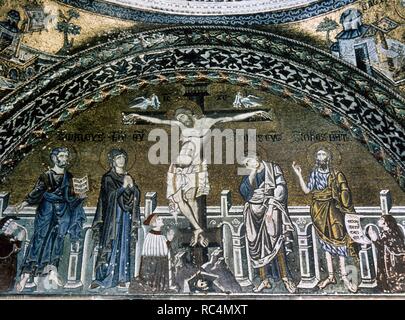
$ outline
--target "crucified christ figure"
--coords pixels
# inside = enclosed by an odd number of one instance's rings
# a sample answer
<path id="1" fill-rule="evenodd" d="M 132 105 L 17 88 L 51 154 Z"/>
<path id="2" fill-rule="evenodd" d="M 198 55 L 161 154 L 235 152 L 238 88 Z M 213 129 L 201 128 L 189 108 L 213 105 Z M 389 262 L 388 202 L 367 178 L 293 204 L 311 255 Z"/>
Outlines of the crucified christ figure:
<path id="1" fill-rule="evenodd" d="M 215 124 L 220 123 L 239 121 L 245 120 L 252 117 L 260 117 L 263 119 L 271 120 L 270 114 L 265 111 L 256 111 L 233 116 L 214 118 L 204 117 L 199 117 L 190 110 L 185 108 L 178 108 L 175 114 L 175 120 L 164 120 L 148 116 L 141 115 L 134 113 L 123 115 L 123 122 L 127 124 L 134 123 L 138 119 L 155 124 L 175 126 L 179 128 L 181 133 L 180 138 L 181 143 L 179 154 L 169 167 L 167 178 L 167 197 L 170 202 L 171 207 L 179 210 L 189 221 L 194 229 L 190 245 L 195 247 L 198 243 L 204 247 L 208 246 L 208 239 L 204 236 L 202 227 L 198 217 L 198 205 L 197 198 L 203 195 L 208 195 L 210 188 L 208 180 L 207 162 L 202 151 L 206 143 L 211 137 L 210 130 Z"/>

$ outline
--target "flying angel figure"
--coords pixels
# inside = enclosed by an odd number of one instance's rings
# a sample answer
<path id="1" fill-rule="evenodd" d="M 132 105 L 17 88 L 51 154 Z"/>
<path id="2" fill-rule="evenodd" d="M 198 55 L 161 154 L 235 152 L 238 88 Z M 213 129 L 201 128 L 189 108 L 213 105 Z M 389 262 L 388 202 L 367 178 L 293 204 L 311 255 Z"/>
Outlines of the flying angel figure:
<path id="1" fill-rule="evenodd" d="M 146 110 L 150 105 L 153 109 L 158 110 L 160 107 L 160 102 L 158 98 L 155 94 L 151 94 L 153 95 L 149 98 L 142 97 L 138 97 L 131 101 L 130 104 L 130 108 L 137 108 L 142 110 Z"/>
<path id="2" fill-rule="evenodd" d="M 247 97 L 243 97 L 241 93 L 242 92 L 238 92 L 235 97 L 235 99 L 233 103 L 233 107 L 236 108 L 242 108 L 242 107 L 246 109 L 260 107 L 262 106 L 262 98 L 257 97 L 253 95 L 248 95 Z"/>

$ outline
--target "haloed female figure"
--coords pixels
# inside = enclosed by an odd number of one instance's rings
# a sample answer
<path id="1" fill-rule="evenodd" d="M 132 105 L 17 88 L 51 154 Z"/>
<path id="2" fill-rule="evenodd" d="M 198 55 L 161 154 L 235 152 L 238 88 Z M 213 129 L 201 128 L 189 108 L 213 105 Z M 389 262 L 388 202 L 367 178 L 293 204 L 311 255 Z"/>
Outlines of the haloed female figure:
<path id="1" fill-rule="evenodd" d="M 109 153 L 108 158 L 111 169 L 102 176 L 100 193 L 96 212 L 92 228 L 94 235 L 95 242 L 99 244 L 99 251 L 96 263 L 96 278 L 93 282 L 90 288 L 93 289 L 100 287 L 105 288 L 109 288 L 118 286 L 124 288 L 128 286 L 131 278 L 130 269 L 130 256 L 131 236 L 139 225 L 139 211 L 140 191 L 130 175 L 125 171 L 128 155 L 123 149 L 112 149 Z"/>

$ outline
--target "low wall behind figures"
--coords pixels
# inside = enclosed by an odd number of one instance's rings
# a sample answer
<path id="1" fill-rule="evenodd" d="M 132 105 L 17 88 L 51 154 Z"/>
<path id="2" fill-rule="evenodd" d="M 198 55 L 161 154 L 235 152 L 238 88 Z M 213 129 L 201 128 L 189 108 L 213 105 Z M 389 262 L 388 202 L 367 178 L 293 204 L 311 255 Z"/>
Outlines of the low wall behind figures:
<path id="1" fill-rule="evenodd" d="M 222 124 L 214 127 L 220 129 L 257 129 L 257 149 L 260 156 L 265 160 L 276 162 L 281 166 L 289 189 L 289 206 L 310 205 L 311 197 L 303 194 L 300 189 L 291 165 L 294 160 L 301 165 L 304 178 L 307 178 L 315 162 L 313 154 L 317 147 L 325 144 L 334 150 L 333 164 L 344 172 L 352 192 L 355 206 L 379 206 L 379 192 L 383 189 L 391 190 L 393 200 L 396 205 L 405 205 L 405 194 L 394 180 L 363 146 L 358 143 L 349 133 L 327 121 L 319 115 L 301 106 L 262 92 L 233 85 L 221 84 L 211 84 L 208 88 L 209 95 L 205 97 L 205 109 L 213 118 L 230 111 L 243 113 L 250 109 L 235 110 L 233 103 L 238 90 L 245 96 L 254 95 L 261 98 L 261 107 L 255 109 L 272 110 L 273 120 L 269 122 L 238 122 Z M 107 154 L 111 147 L 119 147 L 125 149 L 129 156 L 128 171 L 135 179 L 142 192 L 155 191 L 158 195 L 158 206 L 166 206 L 166 180 L 169 164 L 152 165 L 148 159 L 148 150 L 156 142 L 148 141 L 148 135 L 153 129 L 160 128 L 170 132 L 168 127 L 155 125 L 123 125 L 121 112 L 138 112 L 140 110 L 128 108 L 130 101 L 137 97 L 150 97 L 153 93 L 157 95 L 161 103 L 158 116 L 165 118 L 167 110 L 171 110 L 179 106 L 179 101 L 184 101 L 184 87 L 180 85 L 163 85 L 159 86 L 149 86 L 139 91 L 132 91 L 99 104 L 67 122 L 32 151 L 0 185 L 0 190 L 11 192 L 10 204 L 18 204 L 34 186 L 37 178 L 50 165 L 49 152 L 55 146 L 67 146 L 71 151 L 72 158 L 69 170 L 77 177 L 88 175 L 91 184 L 86 206 L 96 206 L 101 177 L 108 170 Z M 211 192 L 208 198 L 208 205 L 217 205 L 222 189 L 231 190 L 233 204 L 243 204 L 238 192 L 241 178 L 237 173 L 238 164 L 210 164 L 208 168 Z M 225 142 L 222 150 L 225 152 Z M 149 107 L 148 111 L 154 111 Z"/>
<path id="2" fill-rule="evenodd" d="M 327 271 L 322 267 L 326 264 L 324 252 L 316 238 L 309 214 L 309 206 L 289 206 L 289 213 L 295 229 L 293 251 L 288 257 L 288 265 L 293 278 L 297 284 L 301 294 L 309 294 L 342 293 L 347 294 L 347 289 L 341 284 L 320 292 L 316 287 L 320 279 L 327 277 Z M 227 265 L 244 291 L 251 293 L 249 288 L 254 281 L 256 274 L 247 258 L 247 250 L 243 225 L 243 206 L 232 205 L 230 192 L 225 190 L 220 193 L 220 205 L 207 207 L 207 222 L 208 228 L 223 228 L 222 251 Z M 73 292 L 81 294 L 95 294 L 87 289 L 94 278 L 94 268 L 97 255 L 97 247 L 92 253 L 91 235 L 90 228 L 96 208 L 92 207 L 85 207 L 87 220 L 84 226 L 84 235 L 79 248 L 70 245 L 69 239 L 65 240 L 64 253 L 59 266 L 59 271 L 64 283 L 64 288 L 52 293 L 56 294 L 69 294 Z M 354 262 L 351 258 L 347 260 L 346 266 L 351 282 L 356 284 L 359 289 L 358 294 L 376 293 L 377 259 L 377 253 L 373 244 L 362 244 L 359 250 L 359 262 Z M 358 231 L 365 234 L 368 227 L 378 231 L 377 222 L 382 213 L 389 214 L 393 216 L 403 232 L 405 232 L 405 206 L 391 206 L 390 193 L 383 190 L 380 195 L 381 207 L 356 207 L 358 218 Z M 177 230 L 186 228 L 188 224 L 184 216 L 179 216 L 177 224 L 169 212 L 167 207 L 160 206 L 156 207 L 156 194 L 150 192 L 145 195 L 144 206 L 140 208 L 142 221 L 153 212 L 162 217 L 165 225 L 164 232 L 173 227 Z M 131 274 L 137 276 L 140 269 L 142 243 L 145 235 L 144 229 L 140 228 L 138 232 L 138 242 L 134 243 L 131 251 L 132 257 Z M 32 235 L 35 208 L 29 207 L 19 213 L 20 219 L 18 223 L 27 228 L 29 240 Z M 8 205 L 8 193 L 0 193 L 0 217 L 15 214 L 15 207 Z M 26 288 L 35 292 L 43 292 L 44 288 L 30 281 Z M 127 294 L 126 290 L 122 290 L 111 294 Z M 18 266 L 23 256 L 23 251 L 19 256 Z M 285 290 L 280 292 L 276 290 L 274 293 L 286 293 Z M 173 280 L 173 274 L 169 277 Z"/>

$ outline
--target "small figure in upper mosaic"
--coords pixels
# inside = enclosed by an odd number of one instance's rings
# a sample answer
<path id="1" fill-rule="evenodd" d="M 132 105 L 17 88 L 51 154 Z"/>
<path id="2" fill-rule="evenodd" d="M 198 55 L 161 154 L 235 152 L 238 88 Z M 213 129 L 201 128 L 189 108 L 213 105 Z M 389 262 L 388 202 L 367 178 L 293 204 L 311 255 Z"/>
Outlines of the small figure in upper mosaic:
<path id="1" fill-rule="evenodd" d="M 262 105 L 262 99 L 258 97 L 253 95 L 249 95 L 245 97 L 244 98 L 239 90 L 236 95 L 233 103 L 233 107 L 238 109 L 241 108 L 245 108 L 245 109 L 261 107 Z"/>
<path id="2" fill-rule="evenodd" d="M 160 102 L 157 95 L 155 94 L 151 94 L 153 95 L 149 98 L 142 97 L 138 97 L 131 101 L 131 107 L 129 108 L 137 108 L 143 110 L 145 110 L 149 108 L 147 107 L 152 107 L 152 109 L 157 110 L 160 108 Z"/>

